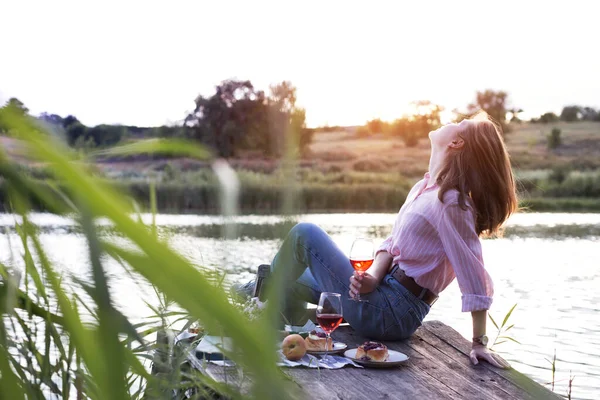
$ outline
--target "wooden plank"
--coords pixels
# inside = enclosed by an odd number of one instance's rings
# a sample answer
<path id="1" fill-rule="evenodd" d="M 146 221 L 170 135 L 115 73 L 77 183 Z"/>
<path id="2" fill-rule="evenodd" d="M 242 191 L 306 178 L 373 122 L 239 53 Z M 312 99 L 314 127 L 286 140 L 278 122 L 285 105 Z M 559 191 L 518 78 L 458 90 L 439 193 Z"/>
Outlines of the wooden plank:
<path id="1" fill-rule="evenodd" d="M 413 349 L 404 342 L 390 342 L 391 349 L 403 352 L 412 358 L 408 363 L 401 367 L 392 369 L 359 369 L 352 367 L 348 367 L 338 370 L 321 370 L 321 380 L 315 386 L 315 375 L 319 374 L 316 370 L 300 369 L 285 369 L 283 370 L 304 388 L 309 388 L 310 398 L 329 398 L 332 392 L 337 396 L 332 398 L 373 399 L 408 398 L 428 396 L 432 398 L 448 398 L 459 399 L 463 397 L 460 393 L 438 381 L 427 376 L 411 366 L 415 356 Z M 334 334 L 335 339 L 346 343 L 351 347 L 355 347 L 367 340 L 348 327 L 340 327 Z"/>
<path id="2" fill-rule="evenodd" d="M 202 372 L 217 382 L 225 383 L 236 390 L 237 392 L 248 395 L 251 392 L 252 380 L 250 375 L 243 375 L 234 367 L 227 367 L 216 365 L 211 363 L 207 363 L 206 366 Z"/>
<path id="3" fill-rule="evenodd" d="M 479 372 L 492 382 L 497 382 L 506 391 L 511 390 L 515 397 L 519 398 L 538 399 L 542 398 L 547 399 L 562 399 L 562 397 L 539 384 L 523 374 L 513 369 L 504 370 L 495 368 L 484 362 L 473 368 L 480 368 Z M 457 361 L 470 363 L 467 356 L 470 352 L 470 342 L 461 336 L 458 332 L 438 321 L 429 321 L 423 325 L 422 329 L 424 329 L 436 336 L 441 342 L 445 342 L 464 355 L 462 358 L 457 358 Z"/>
<path id="4" fill-rule="evenodd" d="M 443 398 L 462 399 L 461 395 L 446 387 L 440 387 L 432 384 L 420 374 L 408 367 L 397 368 L 392 370 L 368 369 L 359 369 L 352 367 L 348 367 L 338 370 L 321 370 L 319 375 L 318 371 L 296 368 L 284 371 L 300 385 L 311 399 L 376 399 L 421 398 L 426 396 L 430 398 Z"/>
<path id="5" fill-rule="evenodd" d="M 528 398 L 519 392 L 515 392 L 516 387 L 506 379 L 501 383 L 498 375 L 492 375 L 480 365 L 474 367 L 464 354 L 424 329 L 420 329 L 415 335 L 408 340 L 409 346 L 414 347 L 416 351 L 426 357 L 426 361 L 417 366 L 427 373 L 432 373 L 434 378 L 446 383 L 462 393 L 468 398 L 477 399 L 521 399 Z M 505 390 L 508 385 L 514 390 Z"/>
<path id="6" fill-rule="evenodd" d="M 429 375 L 431 379 L 436 380 L 450 387 L 463 395 L 466 399 L 483 399 L 490 400 L 499 398 L 506 399 L 510 399 L 514 398 L 503 391 L 492 388 L 486 387 L 485 382 L 476 377 L 472 370 L 463 367 L 452 358 L 423 340 L 418 335 L 409 340 L 409 346 L 414 346 L 414 350 L 422 356 L 421 362 L 415 363 L 415 368 L 419 369 L 421 373 Z"/>

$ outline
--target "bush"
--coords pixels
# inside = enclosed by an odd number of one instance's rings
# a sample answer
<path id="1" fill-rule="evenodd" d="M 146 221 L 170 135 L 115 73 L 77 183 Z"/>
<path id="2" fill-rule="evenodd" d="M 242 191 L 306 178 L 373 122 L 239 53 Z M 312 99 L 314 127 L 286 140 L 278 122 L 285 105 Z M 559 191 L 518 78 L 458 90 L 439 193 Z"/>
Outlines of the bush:
<path id="1" fill-rule="evenodd" d="M 562 141 L 561 138 L 561 130 L 557 128 L 553 128 L 549 136 L 548 137 L 548 148 L 551 149 L 555 149 L 559 146 L 560 146 Z"/>
<path id="2" fill-rule="evenodd" d="M 387 165 L 381 160 L 371 159 L 364 159 L 358 161 L 353 164 L 353 170 L 363 172 L 383 172 L 389 169 Z"/>
<path id="3" fill-rule="evenodd" d="M 551 112 L 547 112 L 540 116 L 539 120 L 533 121 L 532 119 L 532 122 L 549 123 L 553 123 L 559 121 L 559 118 L 555 113 Z"/>
<path id="4" fill-rule="evenodd" d="M 370 136 L 372 133 L 368 128 L 364 126 L 361 126 L 356 129 L 356 136 L 360 138 L 364 138 Z"/>
<path id="5" fill-rule="evenodd" d="M 347 151 L 341 151 L 328 151 L 317 153 L 313 156 L 317 159 L 328 162 L 332 162 L 349 161 L 354 160 L 358 157 L 355 153 Z"/>
<path id="6" fill-rule="evenodd" d="M 366 126 L 371 134 L 379 134 L 384 132 L 386 123 L 384 122 L 380 119 L 374 119 L 369 121 L 368 121 Z"/>
<path id="7" fill-rule="evenodd" d="M 404 142 L 407 147 L 414 147 L 418 146 L 419 138 L 414 132 L 410 131 L 405 134 L 402 138 Z"/>
<path id="8" fill-rule="evenodd" d="M 179 180 L 181 176 L 181 172 L 180 170 L 177 166 L 170 163 L 166 163 L 163 170 L 163 181 L 172 181 Z"/>
<path id="9" fill-rule="evenodd" d="M 560 183 L 564 182 L 567 177 L 568 177 L 570 173 L 570 169 L 566 166 L 558 166 L 554 168 L 553 168 L 549 175 L 548 179 L 552 182 Z"/>

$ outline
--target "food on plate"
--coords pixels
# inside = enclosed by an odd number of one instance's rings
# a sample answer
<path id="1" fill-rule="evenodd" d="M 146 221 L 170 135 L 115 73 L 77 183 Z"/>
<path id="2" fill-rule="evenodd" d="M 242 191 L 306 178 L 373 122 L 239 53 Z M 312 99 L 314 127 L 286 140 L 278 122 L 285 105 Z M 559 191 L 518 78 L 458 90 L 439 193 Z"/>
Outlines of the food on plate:
<path id="1" fill-rule="evenodd" d="M 304 340 L 301 335 L 296 334 L 292 334 L 285 337 L 282 343 L 281 347 L 283 354 L 288 360 L 292 361 L 296 361 L 302 358 L 306 353 L 306 345 Z"/>
<path id="2" fill-rule="evenodd" d="M 376 361 L 380 362 L 388 360 L 388 351 L 387 346 L 381 343 L 373 341 L 367 341 L 362 345 L 358 347 L 355 358 L 359 360 L 366 361 Z"/>
<path id="3" fill-rule="evenodd" d="M 333 342 L 330 337 L 328 341 L 325 332 L 318 332 L 314 329 L 305 339 L 307 351 L 333 351 Z"/>

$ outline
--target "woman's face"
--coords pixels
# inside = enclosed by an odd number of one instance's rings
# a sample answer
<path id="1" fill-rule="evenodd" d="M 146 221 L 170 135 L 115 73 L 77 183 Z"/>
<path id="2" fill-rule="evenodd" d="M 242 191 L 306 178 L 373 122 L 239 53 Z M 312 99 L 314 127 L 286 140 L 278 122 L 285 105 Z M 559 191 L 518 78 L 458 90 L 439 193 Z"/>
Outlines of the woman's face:
<path id="1" fill-rule="evenodd" d="M 458 140 L 458 135 L 466 126 L 466 124 L 473 123 L 473 121 L 465 120 L 459 123 L 453 123 L 445 125 L 436 130 L 429 133 L 429 137 L 431 142 L 432 148 L 441 149 L 446 149 L 454 141 Z"/>

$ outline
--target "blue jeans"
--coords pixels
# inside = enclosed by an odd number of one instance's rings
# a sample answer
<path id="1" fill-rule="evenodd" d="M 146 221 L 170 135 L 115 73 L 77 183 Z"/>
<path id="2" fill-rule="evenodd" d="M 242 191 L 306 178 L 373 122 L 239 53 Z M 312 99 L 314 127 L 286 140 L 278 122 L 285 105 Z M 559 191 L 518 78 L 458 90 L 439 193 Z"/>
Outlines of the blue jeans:
<path id="1" fill-rule="evenodd" d="M 308 223 L 301 223 L 292 228 L 272 263 L 272 271 L 284 270 L 286 286 L 284 291 L 285 305 L 285 313 L 289 315 L 295 311 L 305 309 L 307 302 L 317 304 L 321 292 L 335 292 L 341 294 L 344 318 L 356 332 L 363 336 L 378 340 L 400 340 L 411 336 L 420 325 L 430 309 L 429 305 L 415 296 L 390 275 L 386 275 L 375 291 L 360 296 L 369 302 L 357 302 L 349 298 L 349 279 L 354 271 L 348 259 L 326 233 L 316 225 Z"/>

